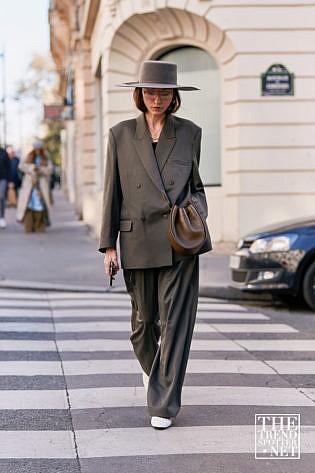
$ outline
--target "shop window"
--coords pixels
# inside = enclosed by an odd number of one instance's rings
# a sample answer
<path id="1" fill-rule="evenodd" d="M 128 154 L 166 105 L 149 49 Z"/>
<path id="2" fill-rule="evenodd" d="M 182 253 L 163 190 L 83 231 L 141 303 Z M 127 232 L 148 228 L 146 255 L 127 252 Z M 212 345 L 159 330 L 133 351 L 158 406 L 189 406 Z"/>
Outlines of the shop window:
<path id="1" fill-rule="evenodd" d="M 220 75 L 218 66 L 213 57 L 208 53 L 200 48 L 192 47 L 181 47 L 169 51 L 156 59 L 178 63 L 178 82 L 187 85 L 194 85 L 200 88 L 200 91 L 189 92 L 181 91 L 182 105 L 176 115 L 190 119 L 202 127 L 202 141 L 200 169 L 202 178 L 205 185 L 216 186 L 221 184 L 220 127 Z"/>

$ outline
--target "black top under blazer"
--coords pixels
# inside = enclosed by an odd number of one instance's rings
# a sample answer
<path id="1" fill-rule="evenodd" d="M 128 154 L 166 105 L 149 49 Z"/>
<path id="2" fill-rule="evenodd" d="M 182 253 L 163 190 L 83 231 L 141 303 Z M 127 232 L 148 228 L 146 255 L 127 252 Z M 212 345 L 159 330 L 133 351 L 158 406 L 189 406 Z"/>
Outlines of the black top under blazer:
<path id="1" fill-rule="evenodd" d="M 119 123 L 109 130 L 108 146 L 105 173 L 102 218 L 99 251 L 105 252 L 107 248 L 116 248 L 118 234 L 120 241 L 120 254 L 122 267 L 126 269 L 149 268 L 171 266 L 174 262 L 174 255 L 168 236 L 168 218 L 171 200 L 172 204 L 176 202 L 190 179 L 194 202 L 201 214 L 207 218 L 207 204 L 204 190 L 198 169 L 200 154 L 201 129 L 191 121 L 171 115 L 167 117 L 154 153 L 152 142 L 146 123 L 144 113 L 137 118 L 124 121 Z M 211 250 L 210 245 L 201 252 Z"/>

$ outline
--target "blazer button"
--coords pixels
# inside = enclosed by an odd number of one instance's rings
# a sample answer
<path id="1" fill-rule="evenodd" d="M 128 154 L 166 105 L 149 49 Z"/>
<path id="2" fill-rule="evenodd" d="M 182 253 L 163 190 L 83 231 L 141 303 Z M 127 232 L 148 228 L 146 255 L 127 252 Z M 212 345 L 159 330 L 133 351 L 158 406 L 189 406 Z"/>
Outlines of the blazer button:
<path id="1" fill-rule="evenodd" d="M 136 186 L 138 189 L 141 188 L 141 184 L 137 184 L 137 186 Z"/>
<path id="2" fill-rule="evenodd" d="M 163 216 L 163 218 L 168 218 L 168 213 L 165 213 L 161 216 Z"/>

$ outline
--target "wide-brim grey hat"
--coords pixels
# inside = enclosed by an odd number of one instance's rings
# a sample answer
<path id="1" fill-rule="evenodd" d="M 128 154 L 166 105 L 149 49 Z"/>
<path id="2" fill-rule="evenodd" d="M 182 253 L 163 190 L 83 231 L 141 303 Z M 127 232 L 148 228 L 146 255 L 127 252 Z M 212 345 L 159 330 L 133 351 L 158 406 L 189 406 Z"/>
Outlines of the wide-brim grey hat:
<path id="1" fill-rule="evenodd" d="M 148 61 L 143 61 L 140 72 L 139 81 L 133 82 L 127 82 L 118 85 L 121 87 L 134 87 L 157 88 L 172 88 L 180 90 L 185 90 L 189 91 L 196 90 L 200 90 L 196 87 L 192 86 L 186 86 L 177 84 L 177 64 L 163 61 L 155 61 L 152 60 Z"/>

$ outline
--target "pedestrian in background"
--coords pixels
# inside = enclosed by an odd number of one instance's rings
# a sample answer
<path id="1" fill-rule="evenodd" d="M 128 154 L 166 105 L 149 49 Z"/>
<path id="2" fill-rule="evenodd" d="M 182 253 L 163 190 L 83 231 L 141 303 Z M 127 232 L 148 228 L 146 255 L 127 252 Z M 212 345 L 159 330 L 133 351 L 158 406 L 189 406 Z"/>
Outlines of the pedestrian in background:
<path id="1" fill-rule="evenodd" d="M 9 148 L 7 150 L 10 160 L 10 170 L 9 181 L 8 186 L 7 201 L 9 205 L 16 206 L 17 202 L 18 193 L 21 185 L 21 175 L 19 169 L 19 159 L 15 152 L 13 148 Z"/>
<path id="2" fill-rule="evenodd" d="M 158 61 L 144 61 L 139 82 L 121 84 L 127 87 L 134 87 L 134 98 L 136 106 L 143 113 L 137 118 L 122 122 L 110 129 L 106 165 L 100 243 L 100 251 L 105 253 L 104 261 L 106 273 L 110 276 L 110 266 L 114 264 L 113 274 L 119 269 L 116 247 L 116 243 L 119 233 L 121 263 L 124 270 L 124 279 L 132 301 L 131 340 L 135 352 L 143 371 L 143 382 L 147 390 L 147 399 L 152 428 L 163 429 L 170 427 L 180 408 L 182 387 L 184 380 L 197 309 L 199 271 L 197 255 L 182 257 L 172 249 L 168 235 L 168 218 L 171 203 L 186 201 L 187 194 L 197 200 L 200 213 L 206 219 L 207 207 L 204 189 L 198 171 L 201 137 L 201 129 L 191 121 L 173 116 L 181 104 L 178 90 L 196 90 L 195 87 L 177 85 L 177 64 Z M 211 250 L 210 241 L 199 253 Z"/>
<path id="3" fill-rule="evenodd" d="M 8 154 L 4 148 L 0 147 L 0 228 L 6 228 L 5 211 L 6 201 L 7 187 L 10 175 L 10 160 Z"/>
<path id="4" fill-rule="evenodd" d="M 42 141 L 36 140 L 31 151 L 25 160 L 20 163 L 19 168 L 24 174 L 18 200 L 17 213 L 17 220 L 24 223 L 24 228 L 25 232 L 43 232 L 50 223 L 51 196 L 50 195 L 50 177 L 52 170 L 52 164 L 44 152 Z"/>

